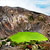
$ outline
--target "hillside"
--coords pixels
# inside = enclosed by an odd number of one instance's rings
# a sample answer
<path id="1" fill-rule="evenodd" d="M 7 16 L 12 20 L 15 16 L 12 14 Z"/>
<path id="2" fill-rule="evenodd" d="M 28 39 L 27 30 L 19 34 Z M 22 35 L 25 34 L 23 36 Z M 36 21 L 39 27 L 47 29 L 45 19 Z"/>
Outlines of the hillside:
<path id="1" fill-rule="evenodd" d="M 17 7 L 7 7 L 9 6 L 1 7 L 0 5 L 0 38 L 8 37 L 9 36 L 17 32 L 29 31 L 33 32 L 36 31 L 34 32 L 39 32 L 45 34 L 46 35 L 47 33 L 47 36 L 50 36 L 49 31 L 50 33 L 50 28 L 49 30 L 50 26 L 50 17 L 40 13 L 27 10 L 23 8 Z"/>
<path id="2" fill-rule="evenodd" d="M 50 16 L 47 16 L 47 15 L 36 12 L 31 11 L 20 7 L 10 7 L 6 6 L 4 7 L 0 6 L 0 39 L 3 38 L 7 38 L 12 35 L 18 32 L 29 32 L 27 31 L 32 32 L 37 32 L 41 33 L 45 36 L 48 37 L 49 41 L 50 39 Z M 12 48 L 11 48 L 9 49 L 8 50 L 14 49 Z M 16 48 L 13 48 L 15 49 L 16 50 Z M 4 48 L 3 50 L 5 50 Z M 1 48 L 1 50 L 2 50 L 2 49 Z"/>

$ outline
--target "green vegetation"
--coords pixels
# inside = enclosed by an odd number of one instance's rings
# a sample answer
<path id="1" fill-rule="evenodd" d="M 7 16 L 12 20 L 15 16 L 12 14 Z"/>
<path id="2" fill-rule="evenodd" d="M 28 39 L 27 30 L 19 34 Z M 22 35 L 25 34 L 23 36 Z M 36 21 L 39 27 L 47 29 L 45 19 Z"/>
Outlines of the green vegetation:
<path id="1" fill-rule="evenodd" d="M 7 38 L 7 37 L 3 38 L 0 38 L 0 40 L 3 40 Z"/>
<path id="2" fill-rule="evenodd" d="M 2 41 L 2 45 L 5 45 L 7 43 L 4 41 Z"/>
<path id="3" fill-rule="evenodd" d="M 43 16 L 39 16 L 39 20 L 45 22 L 46 20 Z"/>
<path id="4" fill-rule="evenodd" d="M 0 40 L 4 40 L 4 38 L 0 38 Z"/>
<path id="5" fill-rule="evenodd" d="M 0 49 L 2 45 L 2 42 L 0 42 Z"/>
<path id="6" fill-rule="evenodd" d="M 11 39 L 7 39 L 7 42 L 11 41 Z"/>
<path id="7" fill-rule="evenodd" d="M 13 47 L 17 44 L 15 42 L 11 42 L 10 46 L 11 45 Z"/>
<path id="8" fill-rule="evenodd" d="M 34 20 L 33 16 L 29 16 L 29 20 Z"/>
<path id="9" fill-rule="evenodd" d="M 45 41 L 49 39 L 47 38 L 43 35 L 37 32 L 17 32 L 19 33 L 15 34 L 10 37 L 11 41 L 18 43 L 30 42 L 31 40 L 40 41 Z"/>

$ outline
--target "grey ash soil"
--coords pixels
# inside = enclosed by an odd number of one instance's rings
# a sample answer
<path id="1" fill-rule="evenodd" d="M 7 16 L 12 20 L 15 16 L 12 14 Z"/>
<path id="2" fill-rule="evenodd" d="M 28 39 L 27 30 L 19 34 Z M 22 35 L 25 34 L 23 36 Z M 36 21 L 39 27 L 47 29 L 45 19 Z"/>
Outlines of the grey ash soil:
<path id="1" fill-rule="evenodd" d="M 17 7 L 10 7 L 6 6 L 4 7 L 0 6 L 0 38 L 3 38 L 7 37 L 7 38 L 12 35 L 18 32 L 27 32 L 25 31 L 34 32 L 38 32 L 44 34 L 47 38 L 48 36 L 49 41 L 50 39 L 50 16 L 45 15 L 40 13 L 27 10 L 23 8 Z"/>

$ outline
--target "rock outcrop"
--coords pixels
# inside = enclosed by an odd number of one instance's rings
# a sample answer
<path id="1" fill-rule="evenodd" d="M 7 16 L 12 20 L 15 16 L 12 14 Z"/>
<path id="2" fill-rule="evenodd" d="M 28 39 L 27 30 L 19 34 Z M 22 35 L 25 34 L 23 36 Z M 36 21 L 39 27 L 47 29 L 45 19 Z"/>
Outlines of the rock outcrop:
<path id="1" fill-rule="evenodd" d="M 39 32 L 43 34 L 49 38 L 50 36 L 50 16 L 49 16 L 39 13 L 27 10 L 23 8 L 17 7 L 10 7 L 6 6 L 4 7 L 0 6 L 0 38 L 3 38 L 8 37 L 18 32 L 28 31 L 33 32 Z"/>

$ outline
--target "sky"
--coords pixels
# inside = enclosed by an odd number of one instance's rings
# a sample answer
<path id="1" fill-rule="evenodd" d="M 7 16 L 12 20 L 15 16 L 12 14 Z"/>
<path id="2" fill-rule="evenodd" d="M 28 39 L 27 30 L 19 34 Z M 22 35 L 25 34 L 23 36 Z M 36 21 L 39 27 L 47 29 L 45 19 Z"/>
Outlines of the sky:
<path id="1" fill-rule="evenodd" d="M 7 6 L 16 7 L 20 7 L 33 11 L 42 13 L 50 16 L 50 0 L 0 0 L 0 6 Z"/>

